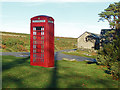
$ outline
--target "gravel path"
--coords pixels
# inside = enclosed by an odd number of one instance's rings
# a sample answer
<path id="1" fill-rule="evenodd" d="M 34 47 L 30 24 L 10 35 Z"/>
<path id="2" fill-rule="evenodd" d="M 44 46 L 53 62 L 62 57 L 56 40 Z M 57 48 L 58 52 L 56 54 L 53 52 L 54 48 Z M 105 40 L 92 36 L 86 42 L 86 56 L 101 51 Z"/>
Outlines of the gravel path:
<path id="1" fill-rule="evenodd" d="M 96 62 L 96 60 L 92 58 L 83 57 L 71 55 L 62 54 L 61 52 L 73 51 L 77 49 L 72 49 L 70 50 L 63 50 L 56 52 L 55 53 L 55 60 L 62 60 L 64 58 L 70 59 L 74 59 L 78 61 L 82 61 L 87 60 L 94 62 Z M 0 52 L 0 55 L 10 55 L 18 57 L 26 57 L 30 56 L 30 53 L 28 52 Z"/>

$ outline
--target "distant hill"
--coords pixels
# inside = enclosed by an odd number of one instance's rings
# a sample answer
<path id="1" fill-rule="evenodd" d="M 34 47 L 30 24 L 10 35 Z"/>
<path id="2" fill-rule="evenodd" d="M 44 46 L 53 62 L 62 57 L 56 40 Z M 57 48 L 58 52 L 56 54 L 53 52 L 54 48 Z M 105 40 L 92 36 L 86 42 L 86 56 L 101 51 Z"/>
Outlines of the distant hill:
<path id="1" fill-rule="evenodd" d="M 2 44 L 0 46 L 0 52 L 30 52 L 30 34 L 19 33 L 7 32 L 1 32 L 2 40 L 1 39 L 0 41 L 2 41 Z M 55 47 L 55 51 L 63 50 L 66 49 L 70 49 L 77 48 L 77 38 L 62 37 L 56 37 L 54 38 L 55 44 L 54 42 Z"/>

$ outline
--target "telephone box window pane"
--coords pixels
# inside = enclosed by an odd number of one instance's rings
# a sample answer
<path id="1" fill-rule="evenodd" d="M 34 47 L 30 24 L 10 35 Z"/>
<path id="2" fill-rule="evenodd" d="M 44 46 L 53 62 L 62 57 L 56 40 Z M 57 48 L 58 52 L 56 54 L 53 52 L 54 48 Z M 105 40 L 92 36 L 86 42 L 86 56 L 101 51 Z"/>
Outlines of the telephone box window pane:
<path id="1" fill-rule="evenodd" d="M 42 27 L 42 31 L 44 31 L 44 27 Z"/>
<path id="2" fill-rule="evenodd" d="M 42 44 L 44 44 L 44 41 L 42 41 Z"/>
<path id="3" fill-rule="evenodd" d="M 42 56 L 44 54 L 41 54 L 41 58 Z"/>
<path id="4" fill-rule="evenodd" d="M 35 42 L 38 44 L 40 44 L 40 41 Z"/>
<path id="5" fill-rule="evenodd" d="M 44 36 L 41 36 L 41 39 L 44 39 Z"/>
<path id="6" fill-rule="evenodd" d="M 43 28 L 41 27 L 36 27 L 36 30 L 41 30 Z"/>
<path id="7" fill-rule="evenodd" d="M 44 48 L 43 44 L 42 46 L 41 44 L 41 48 Z"/>
<path id="8" fill-rule="evenodd" d="M 36 45 L 33 45 L 33 48 L 36 48 Z"/>
<path id="9" fill-rule="evenodd" d="M 36 32 L 33 32 L 33 35 L 36 35 Z"/>
<path id="10" fill-rule="evenodd" d="M 45 50 L 41 50 L 42 54 L 44 51 Z"/>
<path id="11" fill-rule="evenodd" d="M 33 57 L 36 57 L 36 54 L 33 54 Z"/>
<path id="12" fill-rule="evenodd" d="M 36 53 L 36 50 L 33 50 L 33 53 Z"/>
<path id="13" fill-rule="evenodd" d="M 41 32 L 41 35 L 44 35 L 44 32 Z"/>
<path id="14" fill-rule="evenodd" d="M 35 26 L 34 28 L 33 26 L 33 30 L 36 30 Z"/>
<path id="15" fill-rule="evenodd" d="M 33 39 L 36 39 L 36 36 L 33 36 Z"/>
<path id="16" fill-rule="evenodd" d="M 34 57 L 33 62 L 36 62 L 36 58 L 35 59 Z"/>
<path id="17" fill-rule="evenodd" d="M 36 41 L 33 41 L 33 44 L 37 44 Z"/>

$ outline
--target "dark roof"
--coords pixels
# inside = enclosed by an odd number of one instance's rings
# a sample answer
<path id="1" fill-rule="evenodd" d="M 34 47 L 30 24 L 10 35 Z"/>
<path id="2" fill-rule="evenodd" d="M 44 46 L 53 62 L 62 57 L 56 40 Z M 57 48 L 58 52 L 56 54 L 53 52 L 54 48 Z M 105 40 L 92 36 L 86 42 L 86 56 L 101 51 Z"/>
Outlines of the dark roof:
<path id="1" fill-rule="evenodd" d="M 44 18 L 52 18 L 50 19 L 54 20 L 51 16 L 43 15 L 37 15 L 39 16 L 35 16 L 31 18 L 31 20 L 39 17 Z"/>
<path id="2" fill-rule="evenodd" d="M 86 31 L 85 32 L 78 37 L 78 38 L 82 36 L 84 33 L 88 33 L 94 37 L 96 38 L 100 38 L 98 37 L 101 35 L 93 33 Z"/>
<path id="3" fill-rule="evenodd" d="M 89 33 L 95 36 L 98 36 L 99 38 L 100 34 L 99 34 L 88 32 Z"/>

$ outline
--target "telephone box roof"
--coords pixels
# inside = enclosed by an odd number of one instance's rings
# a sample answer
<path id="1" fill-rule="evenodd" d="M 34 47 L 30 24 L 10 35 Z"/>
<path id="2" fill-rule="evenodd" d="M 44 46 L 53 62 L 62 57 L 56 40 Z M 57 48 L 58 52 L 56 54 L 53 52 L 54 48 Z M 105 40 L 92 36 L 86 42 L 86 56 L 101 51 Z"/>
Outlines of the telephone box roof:
<path id="1" fill-rule="evenodd" d="M 35 16 L 30 19 L 33 19 L 37 17 L 41 17 L 48 18 L 52 18 L 52 20 L 54 20 L 51 16 L 43 15 L 37 15 L 39 16 Z"/>

